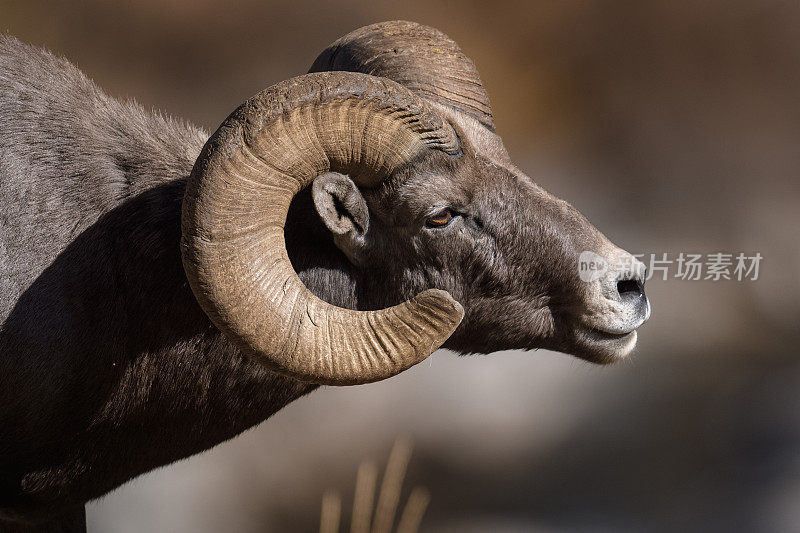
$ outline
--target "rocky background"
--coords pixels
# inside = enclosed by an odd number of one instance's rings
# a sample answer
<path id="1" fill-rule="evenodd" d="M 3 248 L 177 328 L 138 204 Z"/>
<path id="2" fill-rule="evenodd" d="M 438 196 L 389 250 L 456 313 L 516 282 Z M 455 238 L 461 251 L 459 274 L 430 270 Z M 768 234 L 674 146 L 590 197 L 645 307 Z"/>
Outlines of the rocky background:
<path id="1" fill-rule="evenodd" d="M 318 528 L 321 496 L 330 487 L 351 495 L 359 462 L 368 457 L 383 463 L 397 434 L 411 435 L 416 444 L 405 487 L 427 486 L 432 498 L 422 531 L 453 532 L 580 531 L 800 531 L 800 238 L 800 3 L 775 0 L 571 1 L 493 1 L 316 2 L 147 0 L 46 3 L 0 0 L 0 29 L 69 58 L 112 95 L 135 100 L 213 130 L 243 99 L 276 82 L 305 72 L 318 53 L 336 38 L 362 25 L 389 19 L 415 20 L 445 30 L 475 60 L 493 102 L 496 124 L 517 164 L 550 191 L 569 200 L 618 245 L 639 253 L 762 253 L 758 281 L 690 281 L 653 278 L 647 283 L 654 316 L 640 332 L 639 348 L 629 361 L 602 368 L 546 351 L 460 358 L 446 352 L 387 382 L 351 388 L 325 388 L 293 404 L 266 423 L 209 452 L 141 477 L 88 507 L 89 529 L 95 532 L 181 531 L 210 532 L 312 531 Z"/>

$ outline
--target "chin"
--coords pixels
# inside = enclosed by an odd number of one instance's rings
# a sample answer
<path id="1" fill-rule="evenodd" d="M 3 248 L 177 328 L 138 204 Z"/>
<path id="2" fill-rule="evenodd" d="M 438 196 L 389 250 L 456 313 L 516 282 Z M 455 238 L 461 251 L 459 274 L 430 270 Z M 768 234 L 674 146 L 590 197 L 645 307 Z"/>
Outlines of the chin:
<path id="1" fill-rule="evenodd" d="M 613 334 L 593 329 L 587 328 L 576 332 L 571 349 L 563 351 L 595 364 L 607 365 L 627 358 L 635 348 L 638 336 L 636 330 L 623 334 Z"/>

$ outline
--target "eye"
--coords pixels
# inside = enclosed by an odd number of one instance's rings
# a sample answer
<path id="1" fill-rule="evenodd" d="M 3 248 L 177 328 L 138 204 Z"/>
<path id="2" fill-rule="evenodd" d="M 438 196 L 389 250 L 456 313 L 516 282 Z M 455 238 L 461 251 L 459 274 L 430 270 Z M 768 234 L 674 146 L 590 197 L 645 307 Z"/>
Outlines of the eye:
<path id="1" fill-rule="evenodd" d="M 451 210 L 447 208 L 443 208 L 434 213 L 427 218 L 425 223 L 426 227 L 432 228 L 436 228 L 443 227 L 449 224 L 453 218 L 453 214 Z"/>

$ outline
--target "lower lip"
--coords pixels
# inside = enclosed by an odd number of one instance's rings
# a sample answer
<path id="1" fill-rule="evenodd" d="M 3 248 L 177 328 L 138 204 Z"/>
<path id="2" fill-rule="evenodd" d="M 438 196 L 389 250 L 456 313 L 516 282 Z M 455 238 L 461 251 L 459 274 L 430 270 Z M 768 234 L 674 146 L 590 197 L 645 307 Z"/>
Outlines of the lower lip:
<path id="1" fill-rule="evenodd" d="M 637 334 L 636 330 L 621 334 L 611 333 L 592 327 L 586 324 L 582 325 L 576 337 L 577 346 L 587 354 L 585 358 L 593 362 L 608 363 L 620 360 L 624 358 L 631 352 L 637 341 Z"/>
<path id="2" fill-rule="evenodd" d="M 588 346 L 593 346 L 605 350 L 611 350 L 615 352 L 619 351 L 620 354 L 627 353 L 629 345 L 635 344 L 637 335 L 636 330 L 620 334 L 606 332 L 595 328 L 587 327 L 584 331 L 584 339 Z"/>
<path id="3" fill-rule="evenodd" d="M 636 331 L 634 330 L 623 333 L 613 333 L 605 331 L 596 328 L 588 327 L 589 330 L 594 336 L 604 340 L 622 340 L 628 337 Z"/>

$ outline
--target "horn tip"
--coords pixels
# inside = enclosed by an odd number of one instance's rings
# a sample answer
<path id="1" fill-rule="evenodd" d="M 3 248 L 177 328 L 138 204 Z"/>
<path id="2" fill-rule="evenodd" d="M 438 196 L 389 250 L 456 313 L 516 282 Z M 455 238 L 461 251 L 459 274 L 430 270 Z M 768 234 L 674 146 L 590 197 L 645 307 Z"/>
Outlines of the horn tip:
<path id="1" fill-rule="evenodd" d="M 459 325 L 464 315 L 464 310 L 462 305 L 452 297 L 450 293 L 444 290 L 438 289 L 427 289 L 417 297 L 421 300 L 425 300 L 427 303 L 435 305 L 440 309 L 442 314 L 450 317 L 454 321 L 453 330 Z"/>

